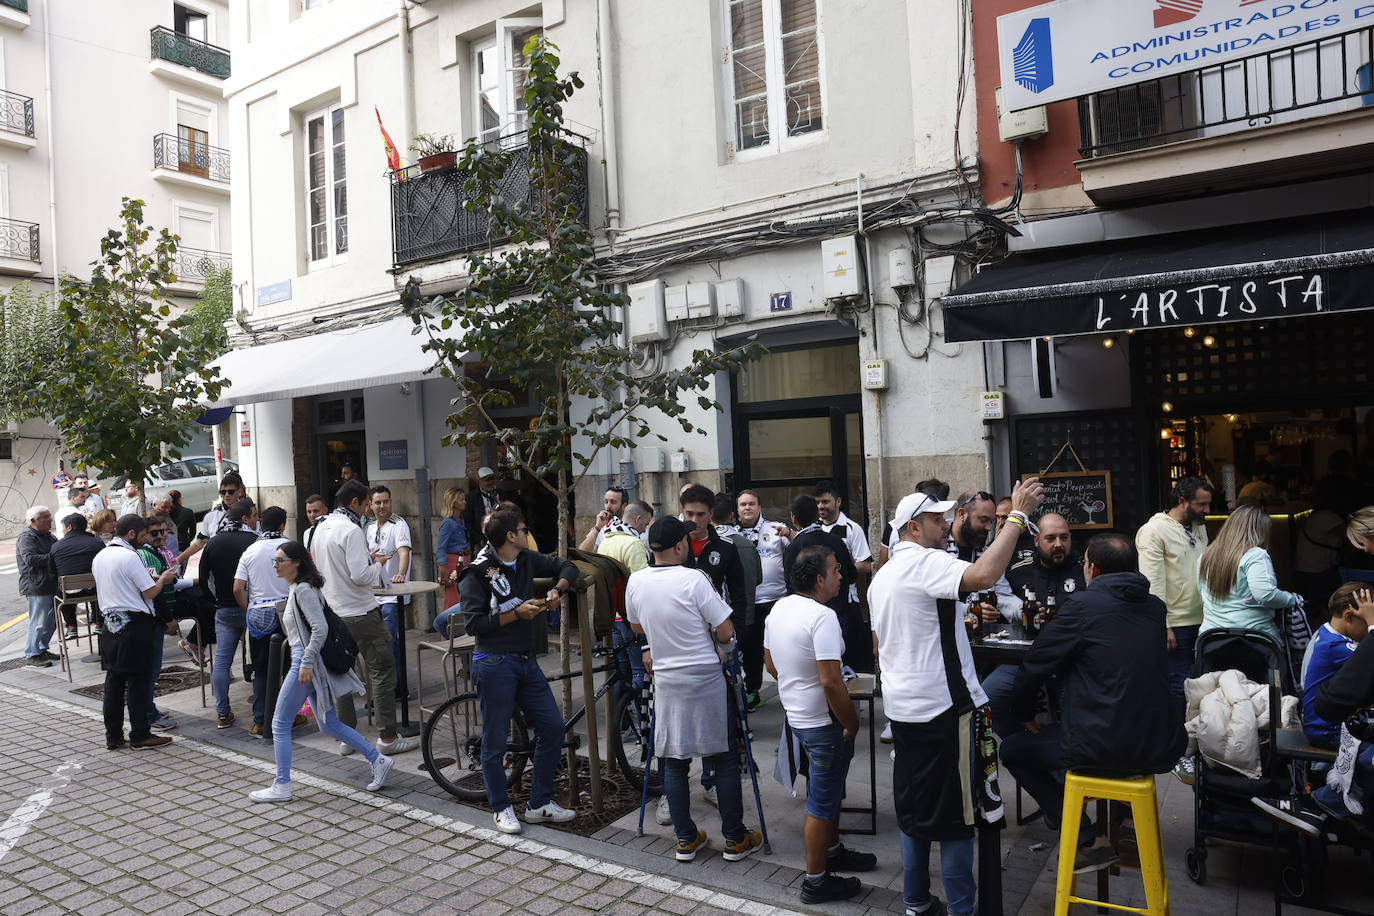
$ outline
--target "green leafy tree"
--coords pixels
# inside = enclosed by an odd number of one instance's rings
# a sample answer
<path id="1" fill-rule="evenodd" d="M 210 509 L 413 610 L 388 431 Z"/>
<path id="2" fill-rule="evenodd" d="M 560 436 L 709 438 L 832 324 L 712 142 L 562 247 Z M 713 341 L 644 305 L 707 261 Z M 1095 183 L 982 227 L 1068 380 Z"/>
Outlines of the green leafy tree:
<path id="1" fill-rule="evenodd" d="M 232 269 L 226 268 L 211 268 L 207 273 L 196 303 L 187 310 L 187 333 L 189 337 L 201 339 L 219 357 L 230 350 L 229 335 L 225 325 L 233 316 L 233 292 Z"/>
<path id="2" fill-rule="evenodd" d="M 41 394 L 53 371 L 70 352 L 63 338 L 63 329 L 51 295 L 35 293 L 25 280 L 0 295 L 0 418 L 11 423 L 42 416 Z"/>
<path id="3" fill-rule="evenodd" d="M 218 369 L 209 365 L 221 351 L 214 337 L 198 331 L 191 311 L 174 312 L 166 287 L 175 280 L 176 238 L 169 233 L 144 224 L 143 201 L 123 198 L 119 227 L 110 230 L 100 241 L 101 252 L 87 281 L 65 276 L 61 284 L 60 314 L 70 358 L 60 362 L 44 387 L 39 411 L 60 429 L 65 449 L 82 464 L 127 475 L 142 484 L 148 470 L 169 455 L 175 459 L 192 438 L 192 423 L 204 409 L 203 404 L 218 399 L 222 387 Z"/>
<path id="4" fill-rule="evenodd" d="M 637 372 L 630 350 L 620 343 L 621 326 L 615 317 L 628 298 L 596 285 L 593 235 L 585 220 L 578 192 L 585 184 L 586 155 L 563 128 L 563 105 L 583 83 L 576 73 L 560 78 L 556 46 L 537 34 L 523 48 L 529 67 L 523 95 L 527 114 L 526 145 L 516 149 L 496 149 L 473 140 L 466 143 L 459 162 L 465 209 L 488 219 L 491 238 L 514 246 L 469 255 L 469 283 L 455 295 L 426 298 L 414 277 L 406 285 L 402 303 L 428 341 L 424 347 L 438 357 L 438 370 L 458 388 L 444 443 L 464 446 L 495 442 L 503 446 L 508 464 L 522 468 L 558 499 L 558 553 L 567 556 L 570 496 L 603 448 L 633 447 L 639 439 L 656 435 L 651 425 L 667 417 L 689 432 L 707 433 L 687 420 L 682 400 L 694 398 L 701 408 L 719 410 L 721 406 L 706 394 L 715 373 L 732 370 L 764 351 L 756 342 L 723 352 L 698 349 L 684 369 Z M 535 422 L 521 428 L 501 428 L 490 411 L 514 403 L 516 391 L 526 393 L 541 412 Z M 568 615 L 563 615 L 559 640 L 564 673 L 569 667 Z M 571 403 L 579 396 L 591 404 L 585 414 L 572 414 Z M 571 703 L 571 682 L 566 682 L 565 703 Z M 517 195 L 502 187 L 521 187 Z"/>

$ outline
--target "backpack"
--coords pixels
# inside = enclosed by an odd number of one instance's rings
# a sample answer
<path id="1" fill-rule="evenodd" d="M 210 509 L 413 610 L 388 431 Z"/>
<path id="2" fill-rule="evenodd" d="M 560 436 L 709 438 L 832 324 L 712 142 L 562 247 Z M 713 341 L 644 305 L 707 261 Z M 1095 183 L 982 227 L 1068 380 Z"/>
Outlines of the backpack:
<path id="1" fill-rule="evenodd" d="M 332 611 L 322 593 L 320 597 L 328 631 L 319 653 L 322 662 L 328 671 L 335 674 L 344 674 L 353 668 L 359 653 L 358 647 L 350 632 L 336 613 Z M 306 633 L 313 633 L 309 623 L 297 604 L 296 611 L 298 619 Z"/>

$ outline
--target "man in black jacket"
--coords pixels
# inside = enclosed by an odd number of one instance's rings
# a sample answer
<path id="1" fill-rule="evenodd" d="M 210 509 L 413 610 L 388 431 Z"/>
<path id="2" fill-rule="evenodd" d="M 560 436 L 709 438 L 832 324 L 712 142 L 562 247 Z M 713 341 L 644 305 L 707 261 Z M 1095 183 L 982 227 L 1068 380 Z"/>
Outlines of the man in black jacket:
<path id="1" fill-rule="evenodd" d="M 809 495 L 801 495 L 794 499 L 791 506 L 792 527 L 797 533 L 784 551 L 783 560 L 784 577 L 788 575 L 799 552 L 807 546 L 823 546 L 829 548 L 835 555 L 841 573 L 842 587 L 837 595 L 825 604 L 837 613 L 843 627 L 848 608 L 848 587 L 856 581 L 856 567 L 843 538 L 835 534 L 824 531 L 818 522 L 819 512 L 815 498 Z"/>
<path id="2" fill-rule="evenodd" d="M 56 628 L 54 616 L 54 599 L 57 589 L 57 579 L 50 566 L 50 550 L 57 540 L 52 534 L 53 515 L 46 506 L 34 506 L 26 514 L 27 526 L 20 532 L 16 544 L 16 562 L 19 572 L 19 593 L 25 596 L 28 607 L 28 635 L 25 652 L 28 665 L 36 667 L 51 667 L 51 661 L 60 657 L 48 651 L 50 640 Z"/>
<path id="3" fill-rule="evenodd" d="M 1067 768 L 1085 768 L 1125 775 L 1169 772 L 1187 744 L 1182 719 L 1169 689 L 1167 649 L 1158 635 L 1165 625 L 1165 604 L 1149 593 L 1149 582 L 1137 572 L 1138 557 L 1132 540 L 1120 534 L 1099 534 L 1091 540 L 1085 553 L 1086 588 L 1064 605 L 1027 652 L 1013 692 L 1012 714 L 1025 728 L 1004 738 L 1000 757 L 1019 785 L 1027 789 L 1040 805 L 1049 826 L 1057 826 L 1063 805 L 1063 780 Z M 1120 860 L 1114 850 L 1083 817 L 1076 874 L 1108 867 Z M 1034 721 L 1034 702 L 1042 682 L 1056 673 L 1063 683 L 1062 722 L 1041 727 Z"/>
<path id="4" fill-rule="evenodd" d="M 484 528 L 487 544 L 463 573 L 459 586 L 462 610 L 468 619 L 465 631 L 476 639 L 472 665 L 483 720 L 482 765 L 485 787 L 497 829 L 506 833 L 521 833 L 521 823 L 510 800 L 503 763 L 513 708 L 518 705 L 535 738 L 530 793 L 525 821 L 565 823 L 576 816 L 552 799 L 553 783 L 562 747 L 563 724 L 550 687 L 532 650 L 537 633 L 534 619 L 540 612 L 557 606 L 578 578 L 578 570 L 572 562 L 527 549 L 528 529 L 519 510 L 499 509 L 488 516 Z M 556 578 L 555 586 L 536 598 L 535 578 Z"/>
<path id="5" fill-rule="evenodd" d="M 63 521 L 64 536 L 53 546 L 49 556 L 53 574 L 60 580 L 61 577 L 91 574 L 94 559 L 106 546 L 100 538 L 89 532 L 86 517 L 80 513 L 67 516 Z M 63 605 L 61 609 L 65 628 L 65 638 L 69 640 L 78 638 L 76 604 Z M 81 599 L 94 594 L 94 589 L 86 591 L 66 592 L 64 598 Z M 93 608 L 93 617 L 98 621 L 98 606 Z"/>
<path id="6" fill-rule="evenodd" d="M 716 531 L 712 518 L 715 494 L 705 486 L 693 485 L 681 492 L 680 501 L 683 521 L 692 528 L 688 536 L 689 550 L 683 565 L 689 568 L 696 568 L 705 572 L 715 589 L 732 609 L 731 620 L 738 633 L 745 627 L 750 607 L 743 568 L 736 547 Z"/>
<path id="7" fill-rule="evenodd" d="M 239 642 L 247 628 L 245 611 L 239 605 L 234 593 L 235 574 L 244 551 L 257 541 L 257 510 L 251 499 L 243 498 L 229 507 L 221 531 L 212 535 L 206 543 L 199 567 L 199 583 L 215 597 L 215 653 L 213 661 L 212 684 L 216 704 L 217 728 L 223 729 L 231 727 L 236 718 L 230 706 L 230 673 Z"/>

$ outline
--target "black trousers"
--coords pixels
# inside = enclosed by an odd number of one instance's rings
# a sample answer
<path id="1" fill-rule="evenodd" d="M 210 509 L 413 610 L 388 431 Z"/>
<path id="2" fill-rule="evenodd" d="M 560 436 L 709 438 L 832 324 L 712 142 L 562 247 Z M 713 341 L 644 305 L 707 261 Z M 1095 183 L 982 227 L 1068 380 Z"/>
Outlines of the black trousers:
<path id="1" fill-rule="evenodd" d="M 764 640 L 766 619 L 776 602 L 764 602 L 754 605 L 754 623 L 745 629 L 741 637 L 741 650 L 746 692 L 755 693 L 761 688 L 764 659 Z"/>
<path id="2" fill-rule="evenodd" d="M 107 744 L 115 744 L 124 739 L 124 708 L 127 703 L 130 720 L 129 741 L 139 741 L 150 737 L 150 671 L 129 674 L 107 671 L 104 688 L 103 709 Z"/>

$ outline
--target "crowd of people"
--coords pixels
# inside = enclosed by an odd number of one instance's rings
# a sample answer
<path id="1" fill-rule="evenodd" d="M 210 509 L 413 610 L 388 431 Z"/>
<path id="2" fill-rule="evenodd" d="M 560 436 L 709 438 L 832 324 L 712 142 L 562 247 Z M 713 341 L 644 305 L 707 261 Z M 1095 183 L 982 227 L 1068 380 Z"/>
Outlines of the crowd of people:
<path id="1" fill-rule="evenodd" d="M 1325 818 L 1357 816 L 1374 783 L 1374 751 L 1349 717 L 1374 703 L 1374 592 L 1359 582 L 1334 588 L 1314 638 L 1303 596 L 1278 588 L 1269 546 L 1271 519 L 1257 504 L 1240 505 L 1208 540 L 1212 485 L 1196 477 L 1177 482 L 1168 505 L 1133 533 L 1096 533 L 1080 551 L 1066 518 L 1038 511 L 1044 489 L 1034 478 L 1015 484 L 1009 498 L 922 480 L 887 520 L 877 561 L 837 487 L 826 480 L 792 502 L 787 520 L 767 519 L 758 493 L 720 494 L 690 482 L 666 516 L 612 486 L 578 548 L 612 559 L 625 576 L 611 633 L 629 684 L 654 683 L 653 748 L 661 764 L 663 794 L 656 816 L 676 834 L 675 858 L 691 862 L 709 841 L 691 813 L 690 765 L 699 758 L 702 790 L 719 811 L 724 859 L 740 860 L 760 848 L 760 833 L 745 823 L 739 747 L 742 714 L 763 705 L 764 670 L 774 679 L 790 733 L 807 763 L 804 902 L 851 898 L 877 858 L 838 841 L 838 815 L 859 722 L 844 679 L 880 668 L 908 914 L 972 913 L 975 896 L 973 829 L 1002 820 L 999 763 L 1036 799 L 1049 827 L 1058 828 L 1068 769 L 1131 775 L 1172 771 L 1190 783 L 1194 757 L 1185 754 L 1185 682 L 1194 672 L 1199 636 L 1219 627 L 1260 634 L 1293 659 L 1292 687 L 1302 691 L 1303 727 L 1311 743 L 1350 756 L 1346 783 L 1300 799 L 1254 799 L 1264 812 L 1315 836 Z M 101 631 L 107 747 L 159 748 L 177 724 L 153 702 L 165 634 L 177 635 L 194 658 L 214 644 L 213 680 L 218 727 L 235 725 L 228 689 L 237 645 L 246 636 L 255 671 L 265 670 L 270 637 L 281 632 L 292 656 L 274 714 L 265 708 L 263 677 L 254 677 L 251 733 L 275 742 L 278 776 L 254 801 L 291 799 L 291 736 L 307 700 L 320 730 L 369 762 L 372 790 L 384 786 L 393 756 L 418 743 L 396 733 L 399 603 L 375 593 L 410 576 L 413 540 L 387 489 L 345 479 L 330 511 L 322 496 L 308 497 L 302 542 L 286 540 L 283 508 L 258 509 L 232 472 L 221 481 L 219 504 L 187 533 L 172 499 L 107 522 L 76 478 L 61 513 L 34 506 L 19 544 L 21 586 L 30 603 L 29 664 L 48 665 L 59 577 L 93 572 Z M 552 798 L 564 726 L 535 652 L 540 616 L 556 610 L 579 578 L 574 563 L 536 550 L 525 513 L 500 492 L 495 471 L 483 467 L 473 490 L 446 493 L 436 555 L 450 597 L 433 626 L 444 635 L 460 625 L 476 642 L 471 664 L 484 722 L 482 765 L 495 827 L 518 834 L 522 822 L 566 822 L 576 816 Z M 330 667 L 326 639 L 335 620 L 350 633 L 366 668 L 379 735 L 371 744 L 359 734 L 353 699 L 364 687 L 352 670 Z M 517 815 L 503 776 L 504 737 L 517 707 L 535 736 L 528 805 Z M 1088 872 L 1121 862 L 1106 827 L 1081 819 L 1075 871 Z M 1026 648 L 1018 663 L 979 667 L 973 646 L 1011 634 Z M 1373 507 L 1351 514 L 1346 533 L 1352 546 L 1374 555 Z M 743 712 L 722 676 L 722 663 L 737 652 Z M 928 863 L 937 842 L 946 903 L 932 893 Z M 203 550 L 197 577 L 183 576 L 186 560 Z"/>

